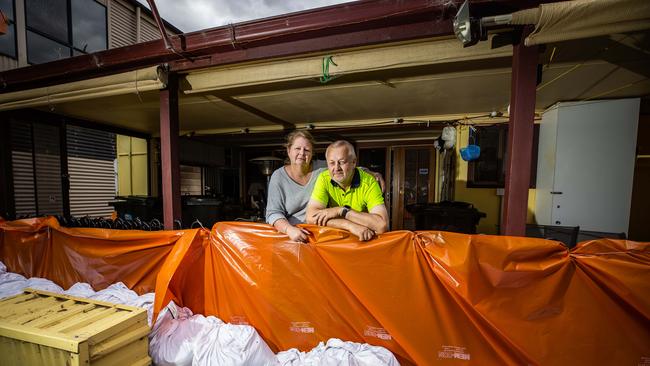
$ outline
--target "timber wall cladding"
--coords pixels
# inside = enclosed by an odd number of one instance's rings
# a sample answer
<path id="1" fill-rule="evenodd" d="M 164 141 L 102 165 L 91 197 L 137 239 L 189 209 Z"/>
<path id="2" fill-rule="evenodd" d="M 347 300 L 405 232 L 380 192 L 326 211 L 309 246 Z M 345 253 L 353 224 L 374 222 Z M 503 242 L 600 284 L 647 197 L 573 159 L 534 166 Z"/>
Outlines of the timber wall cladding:
<path id="1" fill-rule="evenodd" d="M 135 6 L 120 0 L 113 0 L 110 5 L 109 10 L 109 25 L 110 31 L 109 48 L 113 48 L 125 46 L 137 43 L 138 25 Z M 140 27 L 139 31 L 140 37 L 139 42 L 144 42 L 161 39 L 160 33 L 154 19 L 148 15 L 143 11 L 140 16 Z M 167 33 L 171 35 L 175 33 L 166 28 Z"/>
<path id="2" fill-rule="evenodd" d="M 122 1 L 117 0 L 110 3 L 109 24 L 110 31 L 109 48 L 115 48 L 130 45 L 136 43 L 136 38 L 137 32 L 135 7 L 134 6 Z"/>
<path id="3" fill-rule="evenodd" d="M 140 27 L 141 27 L 140 32 L 140 42 L 144 42 L 161 39 L 160 33 L 156 25 L 154 24 L 152 18 L 151 20 L 147 17 L 143 15 L 141 18 Z"/>

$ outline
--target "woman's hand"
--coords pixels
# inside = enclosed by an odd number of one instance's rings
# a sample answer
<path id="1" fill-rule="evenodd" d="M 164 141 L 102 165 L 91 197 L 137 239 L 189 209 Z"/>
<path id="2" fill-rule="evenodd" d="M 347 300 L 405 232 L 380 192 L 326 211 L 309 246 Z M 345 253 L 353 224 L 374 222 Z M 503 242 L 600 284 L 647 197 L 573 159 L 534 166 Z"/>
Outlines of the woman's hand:
<path id="1" fill-rule="evenodd" d="M 286 233 L 292 241 L 304 243 L 307 241 L 307 238 L 310 233 L 306 229 L 297 227 L 296 226 L 288 225 L 286 228 Z"/>

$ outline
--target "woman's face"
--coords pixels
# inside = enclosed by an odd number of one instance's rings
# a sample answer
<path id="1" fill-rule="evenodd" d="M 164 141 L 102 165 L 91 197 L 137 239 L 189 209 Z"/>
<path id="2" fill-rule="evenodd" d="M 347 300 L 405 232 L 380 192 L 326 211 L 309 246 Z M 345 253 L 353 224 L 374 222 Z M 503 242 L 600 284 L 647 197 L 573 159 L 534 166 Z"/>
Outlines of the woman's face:
<path id="1" fill-rule="evenodd" d="M 306 139 L 302 137 L 296 137 L 293 142 L 287 149 L 287 151 L 291 164 L 296 164 L 301 165 L 306 164 L 310 164 L 312 156 L 312 150 L 313 148 L 310 142 Z"/>

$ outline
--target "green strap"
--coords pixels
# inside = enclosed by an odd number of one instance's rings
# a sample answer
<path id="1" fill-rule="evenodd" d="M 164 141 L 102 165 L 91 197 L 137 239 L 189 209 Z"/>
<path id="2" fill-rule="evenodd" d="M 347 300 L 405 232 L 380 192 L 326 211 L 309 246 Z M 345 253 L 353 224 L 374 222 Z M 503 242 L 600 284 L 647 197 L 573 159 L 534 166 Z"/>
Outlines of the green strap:
<path id="1" fill-rule="evenodd" d="M 322 75 L 319 80 L 322 84 L 324 84 L 336 78 L 338 76 L 331 76 L 329 73 L 329 67 L 330 63 L 336 66 L 338 66 L 333 60 L 333 56 L 329 55 L 324 57 L 323 56 L 322 67 Z"/>

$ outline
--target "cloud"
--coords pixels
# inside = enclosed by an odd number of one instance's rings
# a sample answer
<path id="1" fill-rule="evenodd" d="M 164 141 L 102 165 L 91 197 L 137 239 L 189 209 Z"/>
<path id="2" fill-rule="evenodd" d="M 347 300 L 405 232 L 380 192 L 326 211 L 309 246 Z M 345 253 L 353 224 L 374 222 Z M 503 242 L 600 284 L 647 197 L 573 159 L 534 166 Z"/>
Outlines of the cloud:
<path id="1" fill-rule="evenodd" d="M 175 26 L 185 32 L 190 32 L 235 23 L 298 11 L 341 3 L 350 0 L 219 0 L 157 0 L 156 5 L 162 17 Z M 148 7 L 146 0 L 137 0 L 144 4 Z"/>

